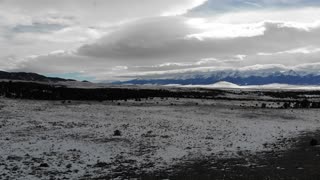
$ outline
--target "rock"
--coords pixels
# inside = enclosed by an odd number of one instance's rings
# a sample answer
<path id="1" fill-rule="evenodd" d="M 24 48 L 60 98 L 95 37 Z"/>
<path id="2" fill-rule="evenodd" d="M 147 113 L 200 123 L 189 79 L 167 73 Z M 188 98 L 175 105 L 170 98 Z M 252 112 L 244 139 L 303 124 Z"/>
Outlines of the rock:
<path id="1" fill-rule="evenodd" d="M 8 155 L 7 160 L 12 161 L 20 161 L 24 158 L 17 156 L 9 156 Z"/>
<path id="2" fill-rule="evenodd" d="M 66 164 L 66 168 L 70 169 L 72 166 L 72 164 L 68 164 L 67 166 Z"/>
<path id="3" fill-rule="evenodd" d="M 31 160 L 37 163 L 40 163 L 44 161 L 42 160 L 44 159 L 40 158 L 33 157 Z"/>
<path id="4" fill-rule="evenodd" d="M 114 131 L 114 136 L 121 136 L 121 131 L 117 130 Z"/>
<path id="5" fill-rule="evenodd" d="M 310 142 L 311 147 L 312 146 L 314 146 L 318 145 L 318 141 L 316 139 L 312 139 Z"/>
<path id="6" fill-rule="evenodd" d="M 50 166 L 46 163 L 42 163 L 38 166 L 41 167 L 48 167 Z"/>
<path id="7" fill-rule="evenodd" d="M 18 166 L 14 166 L 12 169 L 12 171 L 16 171 L 20 169 L 19 168 Z"/>
<path id="8" fill-rule="evenodd" d="M 93 166 L 95 167 L 99 167 L 99 168 L 103 167 L 107 167 L 110 165 L 108 163 L 104 162 L 98 162 Z"/>

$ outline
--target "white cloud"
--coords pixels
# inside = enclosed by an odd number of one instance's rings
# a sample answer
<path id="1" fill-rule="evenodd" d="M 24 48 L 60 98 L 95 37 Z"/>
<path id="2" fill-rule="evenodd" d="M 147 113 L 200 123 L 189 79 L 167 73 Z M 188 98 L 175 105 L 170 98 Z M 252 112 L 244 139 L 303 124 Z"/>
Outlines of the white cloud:
<path id="1" fill-rule="evenodd" d="M 206 38 L 229 38 L 248 37 L 262 35 L 264 35 L 263 34 L 265 30 L 264 23 L 248 24 L 224 24 L 218 23 L 212 22 L 214 23 L 207 22 L 203 19 L 204 20 L 198 19 L 192 19 L 187 22 L 187 24 L 188 24 L 195 28 L 200 29 L 202 32 L 195 34 L 191 34 L 186 37 L 189 38 L 196 38 L 200 40 L 202 40 Z"/>
<path id="2" fill-rule="evenodd" d="M 39 72 L 85 72 L 89 74 L 99 74 L 109 77 L 98 77 L 101 79 L 128 73 L 150 73 L 175 70 L 180 71 L 185 69 L 210 67 L 221 68 L 243 67 L 252 66 L 256 64 L 268 65 L 269 64 L 279 64 L 287 66 L 295 66 L 304 63 L 316 63 L 320 54 L 319 50 L 320 46 L 320 40 L 316 37 L 320 35 L 320 26 L 307 26 L 304 28 L 294 26 L 279 22 L 267 22 L 258 24 L 252 24 L 252 28 L 264 29 L 261 34 L 228 38 L 221 38 L 210 37 L 199 40 L 196 38 L 184 38 L 200 30 L 185 23 L 189 19 L 180 17 L 163 17 L 140 20 L 126 25 L 91 44 L 84 45 L 70 54 L 51 54 L 34 58 L 21 64 L 19 68 L 23 70 L 31 70 Z M 100 73 L 106 71 L 111 73 Z"/>
<path id="3" fill-rule="evenodd" d="M 235 68 L 253 67 L 257 64 L 264 66 L 271 64 L 294 67 L 304 64 L 317 64 L 320 53 L 320 22 L 320 8 L 301 8 L 281 10 L 267 9 L 231 12 L 220 14 L 201 16 L 193 16 L 185 13 L 189 10 L 204 3 L 207 0 L 165 0 L 161 1 L 149 0 L 61 0 L 54 1 L 48 0 L 0 0 L 0 45 L 3 50 L 0 54 L 0 69 L 38 72 L 43 73 L 64 73 L 77 72 L 96 77 L 98 79 L 106 79 L 129 74 L 143 74 L 179 72 L 185 72 L 189 70 Z M 255 6 L 256 1 L 246 1 Z"/>
<path id="4" fill-rule="evenodd" d="M 156 0 L 64 0 L 27 0 L 0 0 L 0 45 L 1 49 L 0 56 L 0 69 L 12 69 L 14 64 L 19 67 L 23 65 L 16 63 L 27 61 L 29 56 L 39 56 L 39 59 L 49 59 L 44 57 L 51 52 L 62 49 L 66 51 L 74 50 L 85 43 L 90 43 L 113 31 L 117 31 L 119 27 L 125 26 L 129 22 L 149 17 L 154 17 L 159 16 L 165 13 L 174 14 L 179 14 L 184 13 L 196 6 L 202 4 L 206 0 L 164 0 L 160 1 Z M 57 64 L 51 71 L 58 69 L 60 61 L 52 59 L 51 61 Z M 28 68 L 31 71 L 38 71 L 45 72 L 39 66 L 35 69 Z M 60 69 L 66 69 L 62 63 Z M 75 59 L 76 56 L 70 59 Z"/>
<path id="5" fill-rule="evenodd" d="M 280 9 L 264 9 L 258 10 L 242 11 L 230 12 L 223 14 L 219 14 L 210 18 L 210 20 L 218 23 L 235 24 L 258 23 L 262 21 L 279 21 L 284 22 L 307 23 L 311 23 L 318 22 L 320 17 L 320 8 L 316 7 L 308 7 L 306 8 L 302 8 Z"/>
<path id="6" fill-rule="evenodd" d="M 246 4 L 260 8 L 264 6 L 262 5 L 261 4 L 249 1 L 245 1 L 244 3 Z"/>
<path id="7" fill-rule="evenodd" d="M 159 16 L 163 14 L 182 14 L 195 7 L 200 5 L 207 0 L 160 0 L 106 0 L 54 0 L 56 1 L 48 0 L 2 0 L 0 3 L 0 10 L 3 12 L 7 12 L 12 17 L 20 15 L 31 18 L 53 16 L 58 17 L 71 17 L 78 22 L 82 24 L 90 24 L 103 21 L 114 22 L 120 21 L 124 19 L 130 19 L 154 16 Z M 17 21 L 21 23 L 21 20 Z"/>
<path id="8" fill-rule="evenodd" d="M 195 7 L 197 7 L 205 3 L 208 0 L 189 0 L 185 2 L 184 6 L 183 6 L 180 4 L 175 5 L 173 6 L 168 10 L 167 10 L 160 15 L 164 16 L 172 16 L 181 15 L 187 13 L 189 9 L 190 10 Z"/>

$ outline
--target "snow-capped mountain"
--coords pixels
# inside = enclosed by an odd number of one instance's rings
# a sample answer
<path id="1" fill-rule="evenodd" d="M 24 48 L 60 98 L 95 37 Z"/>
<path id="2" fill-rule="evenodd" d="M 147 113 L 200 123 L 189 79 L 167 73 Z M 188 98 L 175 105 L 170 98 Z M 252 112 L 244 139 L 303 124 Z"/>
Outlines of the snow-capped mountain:
<path id="1" fill-rule="evenodd" d="M 121 82 L 117 82 L 114 84 L 152 84 L 165 85 L 170 84 L 193 85 L 206 85 L 213 84 L 218 82 L 223 81 L 229 82 L 238 85 L 258 85 L 273 84 L 275 83 L 280 84 L 303 85 L 320 85 L 320 72 L 310 72 L 290 70 L 277 69 L 276 71 L 268 69 L 262 70 L 252 70 L 234 70 L 199 72 L 193 72 L 177 74 L 167 74 L 162 76 L 154 77 L 137 78 L 129 81 Z"/>

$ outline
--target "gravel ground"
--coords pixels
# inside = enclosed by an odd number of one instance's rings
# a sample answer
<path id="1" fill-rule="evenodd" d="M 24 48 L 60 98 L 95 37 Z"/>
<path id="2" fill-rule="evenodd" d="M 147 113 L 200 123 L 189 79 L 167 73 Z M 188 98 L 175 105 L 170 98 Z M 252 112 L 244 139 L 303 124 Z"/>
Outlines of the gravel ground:
<path id="1" fill-rule="evenodd" d="M 316 131 L 303 134 L 297 138 L 286 139 L 273 145 L 276 147 L 285 142 L 282 141 L 289 141 L 293 144 L 290 149 L 279 151 L 271 151 L 261 152 L 254 155 L 250 154 L 239 158 L 234 158 L 218 159 L 214 157 L 206 160 L 198 161 L 193 161 L 188 163 L 177 165 L 174 172 L 170 173 L 162 172 L 156 175 L 143 177 L 142 179 L 169 179 L 204 180 L 208 179 L 223 180 L 254 180 L 258 179 L 265 180 L 318 180 L 320 177 L 320 146 L 311 146 L 310 143 L 312 139 L 320 140 L 320 131 Z"/>
<path id="2" fill-rule="evenodd" d="M 320 128 L 319 109 L 262 109 L 253 107 L 258 102 L 246 101 L 226 101 L 190 99 L 155 99 L 139 101 L 95 102 L 71 102 L 0 99 L 0 179 L 117 179 L 149 177 L 153 178 L 162 175 L 171 177 L 183 170 L 185 166 L 189 166 L 195 173 L 208 174 L 207 167 L 221 169 L 229 174 L 227 165 L 237 173 L 237 168 L 233 168 L 233 164 L 240 164 L 240 169 L 257 164 L 255 161 L 261 153 L 267 155 L 271 152 L 275 154 L 290 149 L 294 146 L 294 141 L 290 140 L 307 132 L 313 132 Z M 115 130 L 120 130 L 120 136 L 115 136 Z M 188 170 L 184 174 L 194 173 Z M 220 162 L 227 161 L 226 165 Z"/>

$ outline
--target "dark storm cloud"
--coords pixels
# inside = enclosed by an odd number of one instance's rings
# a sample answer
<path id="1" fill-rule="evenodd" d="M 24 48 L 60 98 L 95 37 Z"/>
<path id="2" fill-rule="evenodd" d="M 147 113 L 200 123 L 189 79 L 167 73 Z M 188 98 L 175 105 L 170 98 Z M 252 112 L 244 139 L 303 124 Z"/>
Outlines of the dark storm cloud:
<path id="1" fill-rule="evenodd" d="M 129 26 L 124 27 L 119 31 L 112 33 L 92 44 L 86 45 L 81 47 L 77 52 L 81 55 L 106 59 L 113 59 L 116 61 L 124 61 L 129 64 L 133 64 L 140 65 L 154 63 L 159 63 L 172 60 L 176 62 L 192 61 L 210 57 L 223 58 L 234 56 L 242 54 L 251 55 L 261 52 L 270 52 L 270 53 L 289 50 L 307 46 L 320 46 L 320 39 L 314 37 L 320 36 L 320 28 L 316 27 L 308 29 L 304 29 L 297 27 L 292 27 L 288 26 L 283 23 L 277 23 L 267 22 L 260 25 L 264 30 L 261 35 L 245 37 L 227 38 L 206 38 L 204 39 L 190 38 L 185 37 L 196 30 L 184 23 L 181 19 L 173 18 L 162 18 L 156 20 L 152 19 L 148 21 L 139 22 Z M 288 62 L 281 62 L 286 64 L 290 64 L 289 59 Z"/>

